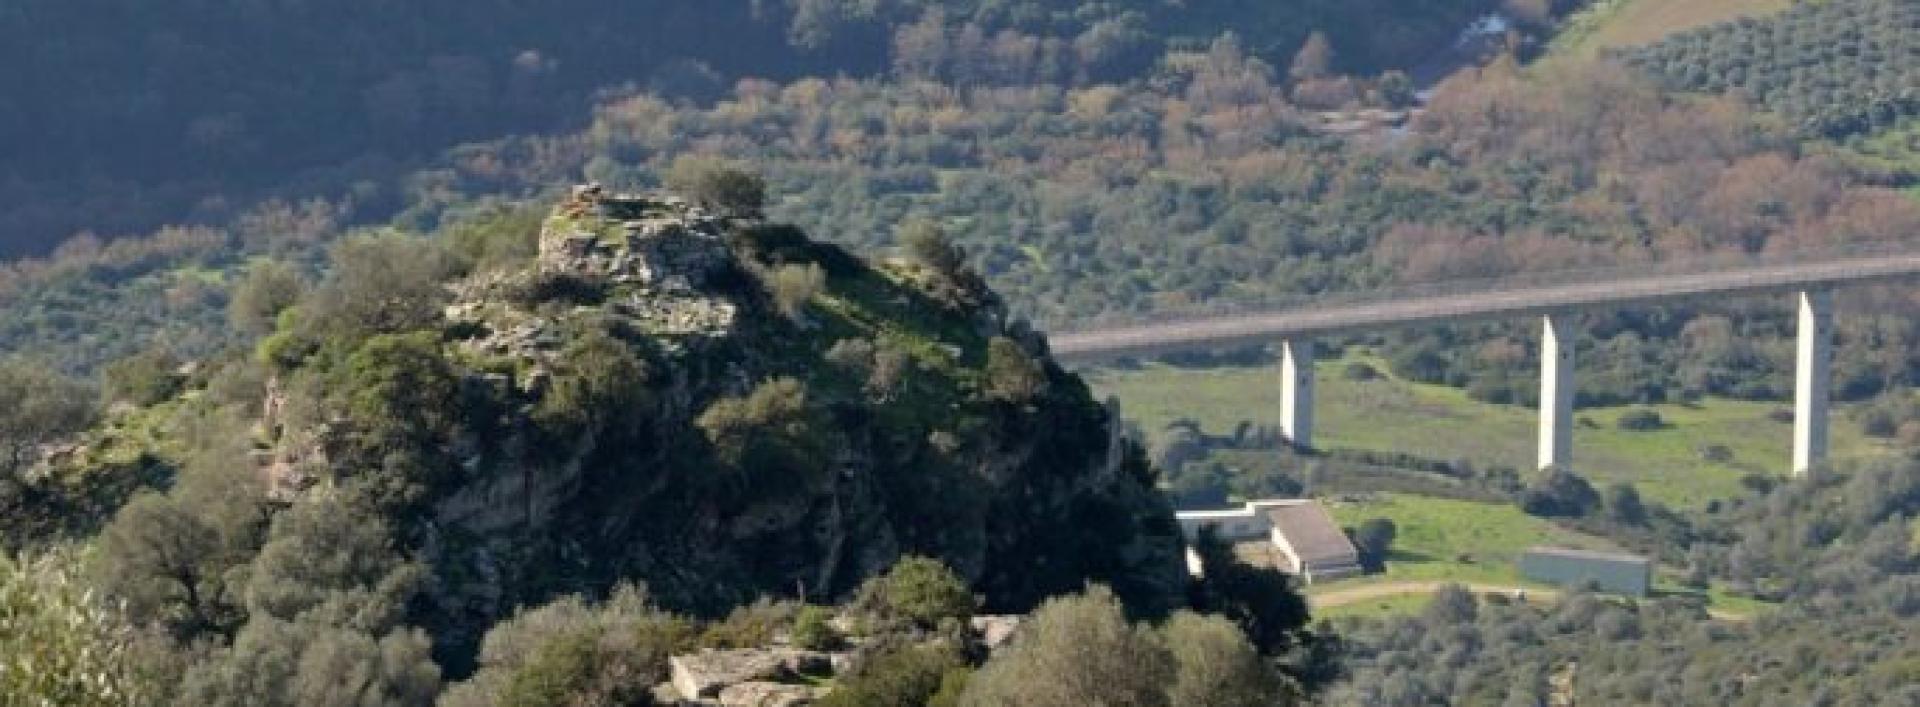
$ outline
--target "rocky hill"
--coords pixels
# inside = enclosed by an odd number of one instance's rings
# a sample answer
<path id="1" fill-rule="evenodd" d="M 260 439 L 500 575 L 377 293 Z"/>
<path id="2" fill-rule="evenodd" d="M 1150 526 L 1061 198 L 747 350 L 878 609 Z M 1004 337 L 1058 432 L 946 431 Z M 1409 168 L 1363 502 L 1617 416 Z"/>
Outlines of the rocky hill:
<path id="1" fill-rule="evenodd" d="M 1183 585 L 1177 532 L 1140 450 L 1121 441 L 1116 416 L 1048 358 L 1044 338 L 1007 319 L 998 301 L 966 268 L 896 260 L 870 264 L 785 226 L 728 216 L 668 195 L 615 195 L 589 185 L 578 189 L 546 219 L 533 263 L 479 270 L 452 282 L 439 319 L 422 333 L 375 336 L 339 354 L 295 324 L 262 346 L 274 366 L 254 459 L 274 501 L 298 505 L 398 473 L 411 484 L 383 499 L 406 554 L 431 569 L 420 619 L 440 637 L 469 641 L 516 606 L 630 580 L 644 582 L 664 607 L 710 615 L 764 595 L 835 599 L 907 553 L 937 557 L 969 579 L 991 610 L 1021 610 L 1046 597 L 1099 579 L 1148 610 L 1173 606 Z M 412 373 L 368 374 L 409 346 L 426 362 Z M 342 382 L 341 375 L 380 378 L 367 404 L 367 386 Z M 377 432 L 386 413 L 412 432 Z"/>

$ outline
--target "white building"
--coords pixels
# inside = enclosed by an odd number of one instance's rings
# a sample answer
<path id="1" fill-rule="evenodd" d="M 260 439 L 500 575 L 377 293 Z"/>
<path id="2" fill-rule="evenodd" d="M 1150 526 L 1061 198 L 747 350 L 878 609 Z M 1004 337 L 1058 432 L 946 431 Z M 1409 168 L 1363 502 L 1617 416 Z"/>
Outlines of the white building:
<path id="1" fill-rule="evenodd" d="M 1176 518 L 1187 541 L 1191 544 L 1201 528 L 1213 527 L 1218 538 L 1230 542 L 1242 542 L 1267 538 L 1276 551 L 1281 569 L 1300 577 L 1307 583 L 1356 575 L 1362 573 L 1357 550 L 1323 506 L 1311 499 L 1270 499 L 1252 501 L 1237 509 L 1176 512 Z M 1199 558 L 1188 545 L 1187 557 L 1190 573 L 1200 574 Z"/>

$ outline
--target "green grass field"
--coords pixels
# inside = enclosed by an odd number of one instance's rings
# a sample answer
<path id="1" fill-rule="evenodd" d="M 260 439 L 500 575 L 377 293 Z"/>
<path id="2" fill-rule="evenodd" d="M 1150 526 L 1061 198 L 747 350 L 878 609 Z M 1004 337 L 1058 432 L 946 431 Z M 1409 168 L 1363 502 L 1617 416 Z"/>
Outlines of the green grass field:
<path id="1" fill-rule="evenodd" d="M 1668 425 L 1648 432 L 1617 429 L 1615 421 L 1632 407 L 1577 410 L 1573 469 L 1599 485 L 1630 481 L 1647 497 L 1678 508 L 1698 508 L 1709 500 L 1738 494 L 1740 477 L 1753 473 L 1784 474 L 1789 464 L 1791 425 L 1767 418 L 1781 404 L 1711 399 L 1692 405 L 1653 405 Z M 1429 458 L 1531 469 L 1536 461 L 1537 418 L 1533 409 L 1472 401 L 1463 390 L 1386 378 L 1363 382 L 1344 379 L 1340 374 L 1350 359 L 1320 361 L 1317 367 L 1316 444 L 1321 447 L 1401 452 Z M 1139 422 L 1152 439 L 1170 422 L 1184 417 L 1198 420 L 1210 434 L 1228 433 L 1242 419 L 1261 425 L 1277 425 L 1279 400 L 1277 367 L 1194 369 L 1152 366 L 1136 370 L 1098 369 L 1085 374 L 1097 394 L 1118 396 L 1125 418 Z M 1867 439 L 1842 411 L 1834 416 L 1833 455 L 1842 459 L 1885 454 L 1886 444 Z M 1702 449 L 1722 444 L 1734 453 L 1729 462 L 1703 460 Z"/>
<path id="2" fill-rule="evenodd" d="M 1428 581 L 1476 582 L 1507 585 L 1531 585 L 1520 578 L 1515 564 L 1520 554 L 1530 546 L 1545 545 L 1617 552 L 1619 548 L 1607 540 L 1567 530 L 1547 520 L 1525 514 L 1516 506 L 1392 494 L 1361 502 L 1329 502 L 1329 510 L 1342 526 L 1353 527 L 1373 517 L 1393 520 L 1397 530 L 1386 572 L 1364 580 L 1379 582 Z M 1355 586 L 1353 582 L 1334 582 L 1316 587 L 1314 591 L 1346 589 Z"/>
<path id="3" fill-rule="evenodd" d="M 1554 588 L 1520 578 L 1516 565 L 1519 555 L 1531 546 L 1546 545 L 1605 551 L 1622 550 L 1609 540 L 1566 529 L 1544 519 L 1529 516 L 1513 505 L 1480 503 L 1398 494 L 1386 494 L 1364 501 L 1331 501 L 1328 505 L 1337 522 L 1350 528 L 1372 518 L 1392 519 L 1398 531 L 1385 573 L 1309 586 L 1306 593 L 1311 597 L 1343 593 L 1367 594 L 1370 588 L 1390 589 L 1442 582 L 1492 587 L 1517 587 L 1542 590 L 1541 597 L 1551 596 Z M 1418 611 L 1427 604 L 1427 590 L 1368 597 L 1315 612 L 1316 618 L 1400 614 Z M 1722 615 L 1751 616 L 1772 607 L 1767 603 L 1731 596 L 1716 588 L 1703 594 L 1678 586 L 1674 568 L 1661 568 L 1654 584 L 1656 594 L 1701 594 L 1711 608 Z"/>

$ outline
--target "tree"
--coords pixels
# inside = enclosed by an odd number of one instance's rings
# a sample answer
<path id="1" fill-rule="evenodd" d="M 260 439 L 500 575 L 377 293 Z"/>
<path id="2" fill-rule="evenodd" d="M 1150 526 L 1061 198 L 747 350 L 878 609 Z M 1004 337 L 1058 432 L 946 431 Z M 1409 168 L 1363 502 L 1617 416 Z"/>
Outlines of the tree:
<path id="1" fill-rule="evenodd" d="M 691 647 L 696 629 L 690 621 L 655 609 L 644 586 L 621 584 L 602 602 L 590 602 L 577 595 L 566 596 L 536 608 L 524 609 L 489 629 L 479 654 L 480 668 L 468 681 L 451 686 L 439 702 L 447 707 L 505 707 L 509 705 L 550 705 L 651 704 L 649 689 L 668 678 L 668 657 Z"/>
<path id="2" fill-rule="evenodd" d="M 913 260 L 950 279 L 957 277 L 966 265 L 965 250 L 954 244 L 937 222 L 921 217 L 916 217 L 908 220 L 899 227 L 895 237 Z"/>
<path id="3" fill-rule="evenodd" d="M 1168 691 L 1176 676 L 1174 659 L 1159 636 L 1149 627 L 1129 624 L 1117 598 L 1105 586 L 1093 585 L 1082 595 L 1050 598 L 1030 616 L 1014 642 L 993 657 L 969 680 L 961 704 L 982 707 L 1076 707 L 1084 705 L 1120 705 L 1154 707 L 1170 705 Z"/>
<path id="4" fill-rule="evenodd" d="M 1564 469 L 1554 467 L 1542 471 L 1521 495 L 1521 506 L 1527 513 L 1538 516 L 1580 517 L 1598 508 L 1601 503 L 1600 495 L 1585 479 Z"/>
<path id="5" fill-rule="evenodd" d="M 185 384 L 185 377 L 179 372 L 181 361 L 166 350 L 155 348 L 117 361 L 109 365 L 104 373 L 105 391 L 108 400 L 143 407 L 153 405 L 174 397 Z"/>
<path id="6" fill-rule="evenodd" d="M 1027 353 L 1018 343 L 1008 338 L 996 336 L 989 341 L 985 371 L 985 392 L 988 398 L 1005 402 L 1023 404 L 1030 401 L 1044 390 L 1047 382 L 1045 372 L 1040 363 Z"/>
<path id="7" fill-rule="evenodd" d="M 306 281 L 292 268 L 278 261 L 266 261 L 248 268 L 246 275 L 233 289 L 228 305 L 228 321 L 236 329 L 257 336 L 272 332 L 281 313 L 296 304 L 305 293 Z"/>
<path id="8" fill-rule="evenodd" d="M 766 197 L 766 185 L 760 177 L 725 161 L 713 158 L 687 155 L 677 158 L 663 179 L 667 187 L 683 196 L 694 204 L 731 218 L 759 218 L 764 208 Z"/>
<path id="9" fill-rule="evenodd" d="M 1221 614 L 1234 621 L 1263 654 L 1274 656 L 1285 654 L 1310 642 L 1311 638 L 1304 630 L 1310 617 L 1308 606 L 1291 577 L 1276 569 L 1254 567 L 1239 560 L 1211 528 L 1205 528 L 1195 537 L 1192 548 L 1200 561 L 1201 572 L 1190 587 L 1190 603 L 1195 610 Z"/>
<path id="10" fill-rule="evenodd" d="M 1354 533 L 1354 542 L 1360 554 L 1362 562 L 1370 572 L 1384 571 L 1386 562 L 1391 550 L 1391 545 L 1397 534 L 1397 528 L 1392 520 L 1384 518 L 1372 518 L 1362 523 Z"/>
<path id="11" fill-rule="evenodd" d="M 291 622 L 261 616 L 250 621 L 231 646 L 194 665 L 182 683 L 180 703 L 216 707 L 291 707 L 322 704 L 346 707 L 407 707 L 431 703 L 440 688 L 440 670 L 430 657 L 431 641 L 418 629 L 398 631 L 381 636 L 313 621 Z"/>
<path id="12" fill-rule="evenodd" d="M 1605 508 L 1608 514 L 1613 520 L 1630 525 L 1644 525 L 1648 519 L 1648 511 L 1636 489 L 1632 484 L 1622 482 L 1609 485 L 1605 500 Z"/>
<path id="13" fill-rule="evenodd" d="M 1173 658 L 1176 674 L 1167 694 L 1171 705 L 1206 705 L 1210 707 L 1252 707 L 1294 703 L 1302 697 L 1266 661 L 1233 623 L 1223 618 L 1182 611 L 1171 617 L 1162 628 L 1163 639 Z"/>
<path id="14" fill-rule="evenodd" d="M 444 304 L 451 296 L 441 283 L 460 272 L 460 264 L 439 242 L 396 233 L 378 233 L 347 238 L 329 250 L 330 270 L 327 277 L 313 294 L 301 302 L 298 320 L 305 336 L 319 343 L 337 342 L 351 346 L 377 334 L 397 334 L 425 328 L 441 320 Z"/>
<path id="15" fill-rule="evenodd" d="M 116 514 L 101 536 L 98 572 L 101 584 L 112 597 L 125 601 L 130 615 L 137 621 L 167 626 L 176 635 L 187 639 L 209 632 L 226 632 L 237 627 L 242 617 L 237 587 L 230 587 L 227 572 L 235 562 L 222 551 L 222 542 L 218 532 L 171 498 L 157 493 L 147 493 L 133 499 Z"/>
<path id="16" fill-rule="evenodd" d="M 1328 75 L 1331 71 L 1335 57 L 1335 53 L 1330 42 L 1322 31 L 1314 30 L 1308 37 L 1295 55 L 1290 66 L 1289 74 L 1295 81 L 1306 81 L 1322 78 Z"/>
<path id="17" fill-rule="evenodd" d="M 722 398 L 712 403 L 695 421 L 724 462 L 743 470 L 778 470 L 799 471 L 813 468 L 820 463 L 824 441 L 818 438 L 822 433 L 808 404 L 808 387 L 794 378 L 778 378 L 763 382 L 744 398 Z"/>
<path id="18" fill-rule="evenodd" d="M 936 559 L 918 556 L 900 558 L 887 573 L 869 579 L 862 586 L 855 601 L 856 608 L 885 623 L 901 623 L 926 629 L 937 628 L 944 620 L 964 621 L 971 616 L 975 606 L 975 600 L 965 581 Z"/>
<path id="19" fill-rule="evenodd" d="M 17 559 L 0 554 L 0 703 L 11 705 L 58 705 L 80 707 L 116 707 L 158 703 L 159 686 L 150 683 L 137 658 L 138 633 L 127 618 L 94 595 L 73 569 L 75 558 L 64 553 Z"/>
<path id="20" fill-rule="evenodd" d="M 594 327 L 569 342 L 556 358 L 551 379 L 532 416 L 537 425 L 560 436 L 571 435 L 591 426 L 608 426 L 624 421 L 628 430 L 645 417 L 641 406 L 647 398 L 647 385 L 652 377 L 649 367 L 633 350 L 631 345 L 609 334 L 604 328 Z"/>
<path id="21" fill-rule="evenodd" d="M 1438 627 L 1454 626 L 1470 624 L 1477 619 L 1479 602 L 1472 592 L 1460 584 L 1448 583 L 1440 587 L 1434 594 L 1423 614 L 1424 618 L 1430 625 Z"/>
<path id="22" fill-rule="evenodd" d="M 769 287 L 777 309 L 790 320 L 800 322 L 803 318 L 806 305 L 817 295 L 825 291 L 826 283 L 826 272 L 817 264 L 810 263 L 805 265 L 797 264 L 780 265 L 769 276 Z"/>
<path id="23" fill-rule="evenodd" d="M 449 435 L 459 419 L 460 408 L 450 402 L 458 400 L 459 384 L 456 374 L 442 352 L 438 338 L 432 331 L 403 335 L 381 335 L 368 340 L 348 358 L 332 386 L 349 424 L 350 468 L 356 468 L 359 476 L 383 487 L 385 502 L 409 502 L 425 491 L 445 471 L 435 451 L 439 442 Z"/>
<path id="24" fill-rule="evenodd" d="M 275 517 L 268 541 L 251 563 L 244 588 L 245 603 L 252 618 L 271 617 L 286 621 L 311 620 L 379 635 L 397 629 L 405 615 L 407 604 L 425 581 L 424 569 L 401 558 L 385 521 L 334 497 L 305 500 Z"/>
<path id="25" fill-rule="evenodd" d="M 41 447 L 76 433 L 93 423 L 97 412 L 94 393 L 85 386 L 53 371 L 17 360 L 0 359 L 0 399 L 8 402 L 0 407 L 0 480 L 15 474 L 37 459 Z"/>

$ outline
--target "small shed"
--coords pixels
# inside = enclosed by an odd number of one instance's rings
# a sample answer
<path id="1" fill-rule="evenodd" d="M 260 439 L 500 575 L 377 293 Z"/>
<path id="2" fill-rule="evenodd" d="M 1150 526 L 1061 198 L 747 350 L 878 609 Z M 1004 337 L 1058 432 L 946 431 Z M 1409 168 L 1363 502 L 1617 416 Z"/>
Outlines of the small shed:
<path id="1" fill-rule="evenodd" d="M 1323 506 L 1315 502 L 1269 508 L 1266 512 L 1271 528 L 1271 540 L 1288 565 L 1287 569 L 1300 577 L 1308 584 L 1362 574 L 1357 549 Z"/>
<path id="2" fill-rule="evenodd" d="M 1651 587 L 1652 565 L 1650 560 L 1641 556 L 1553 547 L 1537 547 L 1529 549 L 1520 557 L 1518 570 L 1523 577 L 1530 580 L 1559 586 L 1572 587 L 1591 584 L 1606 592 L 1635 597 L 1647 597 Z"/>

